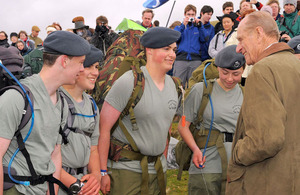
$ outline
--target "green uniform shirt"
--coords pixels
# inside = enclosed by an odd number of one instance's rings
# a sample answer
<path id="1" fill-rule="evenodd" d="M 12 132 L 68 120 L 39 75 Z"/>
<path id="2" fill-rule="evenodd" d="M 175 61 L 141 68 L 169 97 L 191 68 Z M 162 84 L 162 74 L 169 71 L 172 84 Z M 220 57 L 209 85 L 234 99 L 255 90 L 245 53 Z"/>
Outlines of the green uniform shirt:
<path id="1" fill-rule="evenodd" d="M 222 132 L 234 133 L 235 131 L 236 124 L 243 99 L 242 89 L 237 84 L 234 88 L 226 92 L 215 80 L 213 87 L 211 98 L 213 103 L 214 115 L 214 119 L 212 129 L 216 129 Z M 184 103 L 184 113 L 186 117 L 186 120 L 192 123 L 196 121 L 199 108 L 201 103 L 203 91 L 203 81 L 194 85 L 190 93 Z M 205 168 L 201 169 L 201 170 L 196 167 L 192 161 L 191 163 L 189 171 L 190 174 L 209 173 L 222 173 L 221 163 L 221 159 L 215 145 L 206 149 L 205 157 L 206 156 Z M 205 129 L 209 129 L 211 120 L 211 116 L 212 110 L 209 102 L 206 107 L 203 114 L 203 124 Z M 231 143 L 226 142 L 228 143 L 224 143 L 227 154 L 229 157 L 231 148 Z M 182 116 L 182 105 L 179 112 Z"/>
<path id="2" fill-rule="evenodd" d="M 61 142 L 61 137 L 59 134 L 59 128 L 62 123 L 61 114 L 61 100 L 58 95 L 58 101 L 55 106 L 53 104 L 43 82 L 38 74 L 22 80 L 22 84 L 26 85 L 31 91 L 34 97 L 34 125 L 32 131 L 25 144 L 26 147 L 29 153 L 34 167 L 37 174 L 48 175 L 55 172 L 55 166 L 51 159 L 51 155 L 56 144 Z M 18 147 L 15 135 L 14 134 L 20 123 L 24 106 L 24 100 L 21 94 L 15 90 L 7 90 L 0 98 L 0 110 L 1 114 L 0 121 L 0 137 L 12 140 L 9 147 L 3 158 L 3 165 L 7 167 L 11 158 Z M 31 176 L 25 159 L 21 152 L 18 152 L 12 163 L 12 168 L 16 169 L 18 175 L 27 176 Z M 34 195 L 39 194 L 45 194 L 48 188 L 47 181 L 46 183 L 34 186 L 15 185 L 18 191 L 24 194 L 30 194 Z M 21 131 L 23 138 L 25 138 L 29 130 L 31 123 L 31 119 L 26 126 Z M 64 108 L 64 119 L 67 115 L 67 110 Z"/>
<path id="3" fill-rule="evenodd" d="M 72 127 L 73 128 L 77 128 L 85 132 L 93 134 L 90 137 L 80 133 L 76 133 L 71 130 L 68 137 L 69 144 L 62 144 L 61 148 L 62 156 L 62 164 L 67 167 L 74 168 L 84 167 L 88 165 L 89 161 L 91 145 L 98 145 L 99 131 L 99 111 L 97 107 L 97 117 L 86 117 L 75 115 L 74 121 Z M 87 115 L 93 115 L 93 109 L 91 100 L 85 92 L 83 94 L 83 101 L 80 103 L 76 102 L 68 92 L 62 87 L 60 89 L 71 99 L 75 107 L 76 113 Z"/>
<path id="4" fill-rule="evenodd" d="M 137 123 L 139 130 L 133 131 L 129 116 L 123 117 L 123 122 L 142 154 L 154 156 L 159 155 L 163 153 L 165 149 L 169 129 L 172 123 L 173 118 L 177 109 L 178 101 L 178 97 L 175 85 L 171 77 L 166 75 L 164 88 L 161 92 L 154 83 L 147 70 L 146 67 L 141 67 L 145 77 L 145 87 L 143 95 L 141 99 L 134 109 Z M 134 77 L 132 71 L 128 71 L 115 82 L 108 94 L 105 100 L 116 109 L 121 112 L 125 107 L 131 95 L 134 84 Z M 112 168 L 121 169 L 125 169 L 137 172 L 141 172 L 140 161 L 130 161 L 128 162 L 114 162 Z M 129 143 L 119 126 L 113 133 L 113 136 L 124 143 Z M 156 173 L 154 167 L 154 163 L 150 163 L 148 169 L 150 173 Z M 162 154 L 162 161 L 164 172 L 166 169 L 166 160 Z M 110 160 L 107 165 L 111 167 Z"/>

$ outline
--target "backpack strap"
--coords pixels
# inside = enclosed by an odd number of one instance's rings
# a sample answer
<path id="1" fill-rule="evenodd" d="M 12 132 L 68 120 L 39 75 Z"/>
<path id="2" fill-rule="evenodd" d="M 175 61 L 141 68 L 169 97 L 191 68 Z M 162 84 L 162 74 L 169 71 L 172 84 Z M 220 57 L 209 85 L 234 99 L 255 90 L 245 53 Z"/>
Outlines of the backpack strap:
<path id="1" fill-rule="evenodd" d="M 282 24 L 293 36 L 295 36 L 294 32 L 287 26 L 285 21 L 286 21 L 284 17 L 278 19 L 281 27 Z M 293 26 L 294 26 L 298 18 L 298 14 L 296 14 L 293 20 L 292 25 Z"/>
<path id="2" fill-rule="evenodd" d="M 203 93 L 201 102 L 200 107 L 197 114 L 197 118 L 195 124 L 196 125 L 198 125 L 203 122 L 203 114 L 206 107 L 209 101 L 209 94 L 213 93 L 212 92 L 214 81 L 215 83 L 214 79 L 209 79 L 207 82 L 207 87 L 203 82 Z"/>
<path id="3" fill-rule="evenodd" d="M 90 133 L 85 132 L 77 128 L 74 128 L 73 125 L 75 118 L 76 114 L 77 115 L 79 114 L 77 113 L 73 102 L 70 97 L 65 94 L 62 90 L 59 90 L 59 93 L 63 103 L 63 99 L 65 99 L 67 101 L 68 107 L 69 110 L 66 124 L 65 124 L 64 128 L 61 128 L 59 133 L 61 134 L 63 141 L 64 144 L 66 144 L 69 142 L 67 138 L 70 132 L 72 131 L 76 133 L 80 133 L 90 137 L 93 135 Z M 95 102 L 93 98 L 89 95 L 88 96 L 91 101 L 94 119 L 96 120 L 97 112 L 97 107 Z M 64 107 L 62 102 L 62 109 Z M 61 116 L 63 119 L 63 115 Z M 61 113 L 63 114 L 63 112 Z"/>
<path id="4" fill-rule="evenodd" d="M 140 64 L 147 63 L 143 60 L 141 60 L 137 58 L 131 57 L 128 58 L 132 58 L 132 66 L 131 66 L 134 77 L 134 87 L 132 93 L 126 106 L 122 112 L 117 122 L 132 147 L 135 152 L 139 152 L 139 150 L 136 145 L 136 144 L 126 128 L 122 121 L 122 120 L 125 116 L 129 114 L 130 115 L 130 119 L 132 126 L 132 130 L 134 131 L 138 130 L 138 127 L 136 123 L 136 118 L 133 110 L 140 100 L 142 96 L 144 91 L 145 81 L 144 75 L 140 68 Z"/>
<path id="5" fill-rule="evenodd" d="M 182 82 L 180 78 L 178 77 L 173 76 L 171 77 L 176 87 L 177 95 L 178 93 L 178 99 L 184 92 L 182 86 Z"/>

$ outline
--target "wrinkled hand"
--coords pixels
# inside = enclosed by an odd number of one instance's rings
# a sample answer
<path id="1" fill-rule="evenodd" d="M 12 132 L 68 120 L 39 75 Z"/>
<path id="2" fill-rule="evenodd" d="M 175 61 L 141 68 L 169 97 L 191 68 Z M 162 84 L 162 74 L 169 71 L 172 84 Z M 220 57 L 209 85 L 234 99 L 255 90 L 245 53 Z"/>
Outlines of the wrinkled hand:
<path id="1" fill-rule="evenodd" d="M 193 157 L 192 161 L 195 165 L 197 168 L 204 168 L 206 166 L 204 165 L 206 157 L 204 155 L 204 158 L 201 151 L 199 148 L 193 152 Z M 201 167 L 200 166 L 201 164 Z"/>
<path id="2" fill-rule="evenodd" d="M 111 184 L 109 175 L 105 175 L 107 176 L 103 176 L 101 179 L 101 192 L 105 195 L 105 194 L 109 194 L 110 190 L 110 186 Z"/>
<path id="3" fill-rule="evenodd" d="M 82 182 L 86 182 L 85 183 L 81 190 L 79 194 L 90 195 L 98 195 L 100 190 L 100 183 L 101 185 L 99 178 L 97 178 L 97 176 L 93 174 L 88 174 L 84 176 L 81 179 Z"/>

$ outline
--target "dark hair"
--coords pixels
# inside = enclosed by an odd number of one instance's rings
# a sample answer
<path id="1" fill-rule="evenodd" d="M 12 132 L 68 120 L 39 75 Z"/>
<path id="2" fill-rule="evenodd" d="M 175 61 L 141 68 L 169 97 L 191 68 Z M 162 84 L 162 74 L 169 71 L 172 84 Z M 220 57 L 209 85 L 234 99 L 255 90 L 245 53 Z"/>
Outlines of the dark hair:
<path id="1" fill-rule="evenodd" d="M 104 16 L 100 15 L 102 16 L 97 17 L 96 20 L 96 25 L 100 24 L 101 23 L 108 24 L 108 19 Z"/>
<path id="2" fill-rule="evenodd" d="M 193 10 L 196 14 L 197 10 L 196 7 L 194 5 L 190 4 L 189 4 L 185 7 L 184 12 L 185 15 L 186 13 L 187 12 L 191 10 Z"/>
<path id="3" fill-rule="evenodd" d="M 145 13 L 151 13 L 152 14 L 152 18 L 154 18 L 154 14 L 153 10 L 149 9 L 145 9 L 142 13 L 142 17 L 144 14 Z"/>
<path id="4" fill-rule="evenodd" d="M 233 9 L 234 6 L 232 2 L 230 1 L 226 2 L 225 2 L 222 7 L 223 11 L 228 7 L 232 7 Z"/>
<path id="5" fill-rule="evenodd" d="M 8 36 L 5 31 L 0 31 L 0 33 L 4 33 L 4 34 L 7 40 L 8 38 Z"/>
<path id="6" fill-rule="evenodd" d="M 55 63 L 56 59 L 61 55 L 47 53 L 43 53 L 43 63 L 46 65 L 51 66 Z"/>
<path id="7" fill-rule="evenodd" d="M 208 5 L 204 5 L 201 10 L 201 11 L 199 12 L 203 14 L 212 12 L 213 14 L 213 8 L 212 7 Z"/>
<path id="8" fill-rule="evenodd" d="M 155 27 L 158 27 L 159 26 L 159 22 L 160 21 L 156 20 L 154 22 Z"/>

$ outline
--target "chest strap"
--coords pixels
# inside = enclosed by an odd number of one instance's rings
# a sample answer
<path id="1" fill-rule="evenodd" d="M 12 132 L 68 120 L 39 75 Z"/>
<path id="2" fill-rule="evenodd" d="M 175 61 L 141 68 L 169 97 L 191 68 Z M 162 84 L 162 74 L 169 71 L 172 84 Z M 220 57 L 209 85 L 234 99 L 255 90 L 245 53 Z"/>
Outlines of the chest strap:
<path id="1" fill-rule="evenodd" d="M 14 178 L 20 181 L 30 181 L 30 185 L 34 186 L 40 184 L 44 184 L 42 183 L 48 182 L 49 186 L 49 189 L 50 195 L 55 195 L 54 187 L 54 183 L 56 184 L 66 192 L 67 192 L 68 195 L 72 195 L 72 194 L 69 190 L 62 182 L 57 179 L 51 174 L 52 175 L 39 175 L 39 176 L 35 178 L 31 176 L 21 176 L 15 175 Z M 8 174 L 4 173 L 4 181 L 10 183 L 14 183 L 10 178 Z"/>

